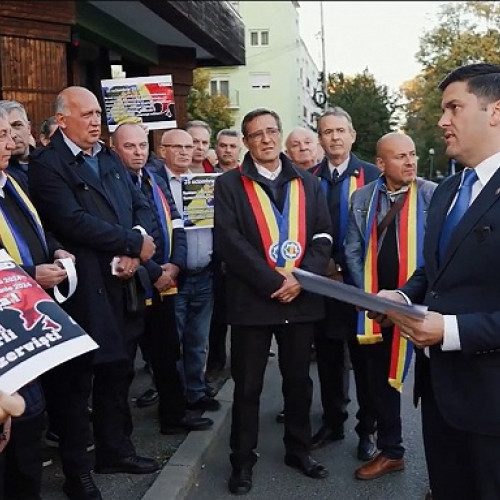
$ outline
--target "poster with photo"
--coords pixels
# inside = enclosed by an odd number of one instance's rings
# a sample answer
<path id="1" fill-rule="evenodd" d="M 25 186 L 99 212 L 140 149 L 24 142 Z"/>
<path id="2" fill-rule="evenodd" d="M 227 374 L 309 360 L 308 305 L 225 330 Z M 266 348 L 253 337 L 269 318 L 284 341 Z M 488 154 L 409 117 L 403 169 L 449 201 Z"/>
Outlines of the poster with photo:
<path id="1" fill-rule="evenodd" d="M 113 132 L 121 122 L 142 121 L 150 129 L 165 129 L 177 127 L 173 86 L 171 74 L 145 77 L 121 78 L 101 80 L 101 88 L 105 107 L 106 121 L 109 131 Z"/>
<path id="2" fill-rule="evenodd" d="M 205 173 L 201 174 L 185 174 L 181 176 L 182 184 L 183 210 L 184 229 L 189 230 L 204 228 L 213 228 L 214 224 L 214 188 L 216 179 L 221 173 Z"/>
<path id="3" fill-rule="evenodd" d="M 0 390 L 10 394 L 16 391 L 30 381 L 52 368 L 82 354 L 98 348 L 94 341 L 37 283 L 14 262 L 5 250 L 0 250 Z"/>

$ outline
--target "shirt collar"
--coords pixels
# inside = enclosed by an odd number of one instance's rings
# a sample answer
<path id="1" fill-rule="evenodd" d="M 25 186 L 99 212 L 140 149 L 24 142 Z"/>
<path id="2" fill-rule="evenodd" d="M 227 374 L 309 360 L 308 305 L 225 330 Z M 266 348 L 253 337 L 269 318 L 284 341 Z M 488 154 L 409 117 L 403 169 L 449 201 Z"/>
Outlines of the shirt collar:
<path id="1" fill-rule="evenodd" d="M 271 171 L 259 164 L 254 161 L 254 163 L 258 173 L 259 174 L 263 177 L 269 180 L 275 180 L 280 174 L 282 170 L 282 166 L 281 159 L 279 161 L 278 167 L 273 171 Z"/>
<path id="2" fill-rule="evenodd" d="M 478 164 L 475 168 L 478 178 L 482 186 L 484 187 L 498 169 L 500 165 L 500 152 L 498 152 L 487 158 Z M 462 181 L 463 179 L 463 173 L 462 175 Z"/>
<path id="3" fill-rule="evenodd" d="M 4 198 L 5 196 L 4 190 L 6 182 L 7 182 L 7 176 L 5 172 L 1 170 L 0 175 L 0 197 Z"/>
<path id="4" fill-rule="evenodd" d="M 80 153 L 85 154 L 82 149 L 66 136 L 62 130 L 61 129 L 61 133 L 64 141 L 75 157 L 79 155 Z M 93 145 L 92 151 L 92 155 L 90 156 L 94 156 L 98 154 L 102 149 L 102 145 L 99 141 L 97 143 Z"/>
<path id="5" fill-rule="evenodd" d="M 350 157 L 349 155 L 348 158 L 338 166 L 333 165 L 328 159 L 328 165 L 330 172 L 331 176 L 332 175 L 335 168 L 336 168 L 340 176 L 346 171 L 349 163 Z"/>

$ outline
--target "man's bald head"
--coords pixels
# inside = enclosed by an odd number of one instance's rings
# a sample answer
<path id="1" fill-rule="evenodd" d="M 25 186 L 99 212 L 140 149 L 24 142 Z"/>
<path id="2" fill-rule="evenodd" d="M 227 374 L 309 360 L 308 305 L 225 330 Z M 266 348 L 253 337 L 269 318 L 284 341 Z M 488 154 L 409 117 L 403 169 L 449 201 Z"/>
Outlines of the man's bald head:
<path id="1" fill-rule="evenodd" d="M 101 108 L 95 95 L 84 87 L 73 86 L 66 88 L 59 93 L 56 99 L 55 106 L 55 113 L 59 128 L 63 131 L 65 135 L 86 153 L 91 153 L 93 146 L 99 141 L 101 130 Z"/>
<path id="2" fill-rule="evenodd" d="M 416 178 L 417 168 L 417 161 L 416 150 L 414 142 L 409 136 L 401 133 L 391 132 L 381 137 L 377 143 L 377 157 L 376 161 L 377 165 L 384 174 L 387 186 L 389 190 L 394 191 L 399 189 L 404 186 L 409 184 Z"/>
<path id="3" fill-rule="evenodd" d="M 149 146 L 147 134 L 142 125 L 131 123 L 123 123 L 117 127 L 111 138 L 112 142 L 112 148 L 116 151 L 126 168 L 137 173 L 146 164 L 149 152 Z"/>
<path id="4" fill-rule="evenodd" d="M 286 149 L 286 153 L 297 166 L 307 169 L 313 167 L 316 163 L 318 138 L 312 130 L 302 127 L 296 127 L 290 132 L 285 141 Z"/>
<path id="5" fill-rule="evenodd" d="M 166 130 L 162 136 L 159 154 L 165 161 L 167 166 L 174 174 L 179 175 L 186 172 L 191 165 L 192 161 L 194 147 L 193 142 L 193 137 L 186 131 L 179 129 Z"/>

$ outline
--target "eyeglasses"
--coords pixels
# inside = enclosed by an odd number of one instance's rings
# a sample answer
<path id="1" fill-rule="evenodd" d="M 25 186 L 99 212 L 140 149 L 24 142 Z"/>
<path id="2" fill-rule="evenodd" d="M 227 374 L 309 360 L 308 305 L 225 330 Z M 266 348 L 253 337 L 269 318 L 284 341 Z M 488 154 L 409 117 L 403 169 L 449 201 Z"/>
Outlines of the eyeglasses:
<path id="1" fill-rule="evenodd" d="M 191 152 L 194 150 L 194 146 L 192 145 L 171 144 L 170 144 L 161 144 L 162 147 L 171 147 L 174 152 L 179 153 L 183 151 Z"/>
<path id="2" fill-rule="evenodd" d="M 271 138 L 274 139 L 281 133 L 280 129 L 276 128 L 269 127 L 264 130 L 261 130 L 247 134 L 247 139 L 254 140 L 260 142 L 263 140 L 265 135 L 266 135 Z"/>

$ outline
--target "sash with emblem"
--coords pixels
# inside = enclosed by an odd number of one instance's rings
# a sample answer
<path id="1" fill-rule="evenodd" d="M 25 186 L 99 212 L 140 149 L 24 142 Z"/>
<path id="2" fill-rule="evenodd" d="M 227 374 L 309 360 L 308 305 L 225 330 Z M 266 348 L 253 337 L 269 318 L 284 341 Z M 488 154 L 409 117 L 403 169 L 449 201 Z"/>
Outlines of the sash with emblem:
<path id="1" fill-rule="evenodd" d="M 306 228 L 305 195 L 303 183 L 300 178 L 294 178 L 286 184 L 286 194 L 282 214 L 276 207 L 259 183 L 250 179 L 242 174 L 241 179 L 256 221 L 267 261 L 270 267 L 284 269 L 289 271 L 299 267 L 305 251 L 306 237 Z"/>

